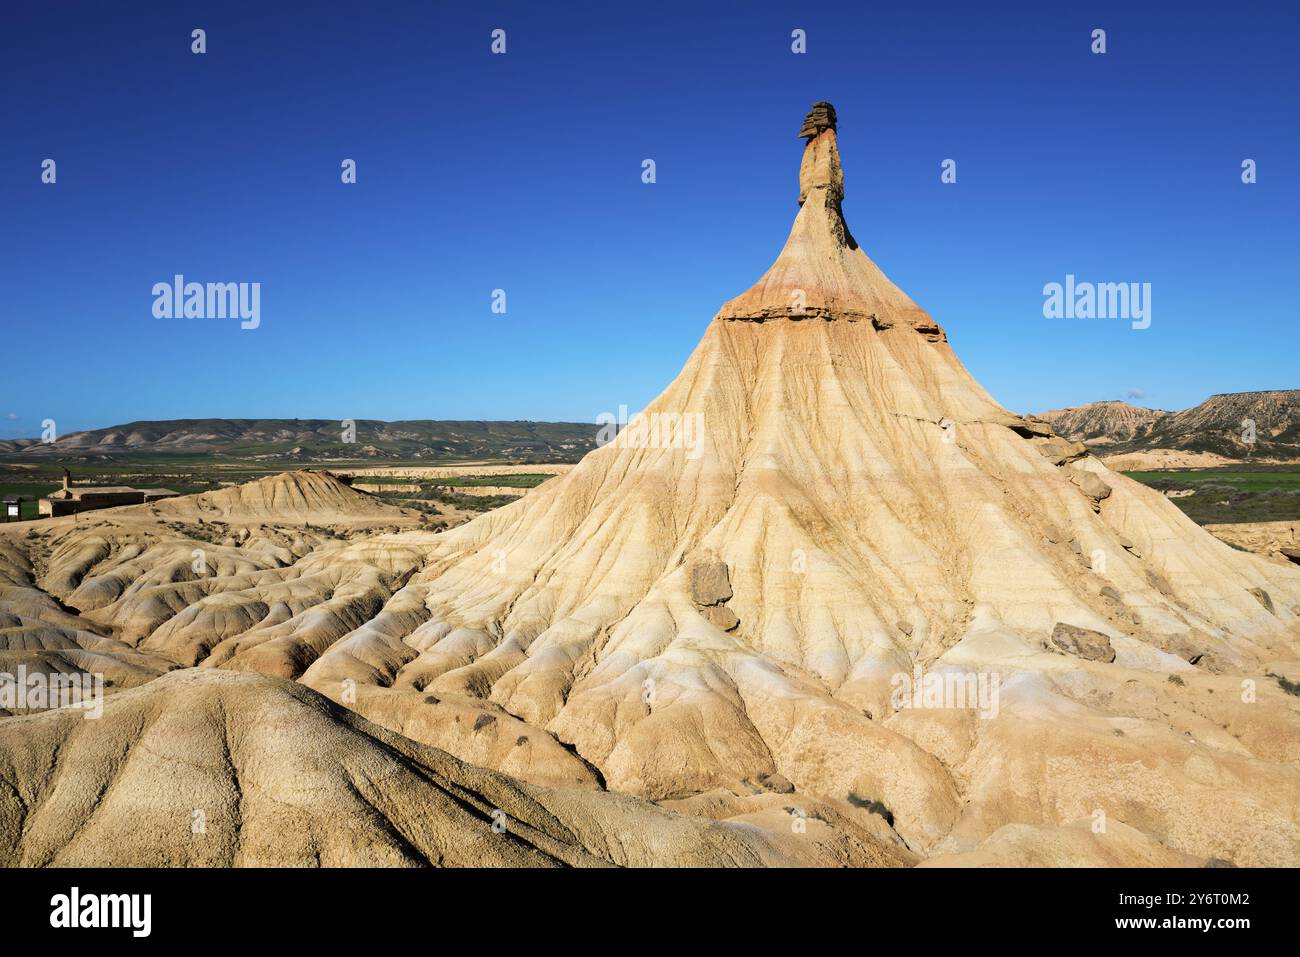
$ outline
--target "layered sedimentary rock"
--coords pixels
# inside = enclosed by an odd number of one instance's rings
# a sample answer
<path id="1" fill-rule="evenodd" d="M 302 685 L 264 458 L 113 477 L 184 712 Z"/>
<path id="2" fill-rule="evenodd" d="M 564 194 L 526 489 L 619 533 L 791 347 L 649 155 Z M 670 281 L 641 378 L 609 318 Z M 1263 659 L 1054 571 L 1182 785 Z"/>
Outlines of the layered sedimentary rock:
<path id="1" fill-rule="evenodd" d="M 803 792 L 881 802 L 908 845 L 921 850 L 974 844 L 1008 821 L 1058 824 L 1108 801 L 1081 784 L 1108 774 L 1130 775 L 1135 754 L 1170 753 L 1122 791 L 1146 814 L 1168 814 L 1168 793 L 1189 787 L 1210 803 L 1214 785 L 1188 785 L 1182 771 L 1199 746 L 1166 722 L 1143 730 L 1153 740 L 1137 750 L 1120 740 L 1134 709 L 1116 702 L 1136 694 L 1148 715 L 1187 708 L 1173 723 L 1204 726 L 1200 762 L 1259 761 L 1282 789 L 1253 791 L 1218 829 L 1225 835 L 1257 827 L 1264 806 L 1279 825 L 1257 860 L 1295 860 L 1300 839 L 1294 815 L 1300 778 L 1277 762 L 1298 754 L 1290 703 L 1276 686 L 1240 714 L 1273 727 L 1253 751 L 1217 728 L 1233 696 L 1220 687 L 1211 718 L 1187 703 L 1187 688 L 1212 680 L 1192 659 L 1252 674 L 1268 659 L 1293 657 L 1300 573 L 1234 551 L 1196 527 L 1168 501 L 994 402 L 961 365 L 936 323 L 885 277 L 852 239 L 839 210 L 842 182 L 833 125 L 813 123 L 801 171 L 802 206 L 779 259 L 750 290 L 723 306 L 679 377 L 644 411 L 647 422 L 702 421 L 698 447 L 644 439 L 610 444 L 523 500 L 438 538 L 425 569 L 408 584 L 430 616 L 411 636 L 443 636 L 415 667 L 424 686 L 438 693 L 479 696 L 556 735 L 601 770 L 609 787 L 663 799 L 715 787 L 742 789 L 777 773 Z M 1000 672 L 1003 681 L 1000 717 L 965 725 L 955 717 L 897 710 L 890 700 L 896 678 L 917 668 Z M 728 616 L 719 622 L 693 592 L 694 568 L 712 562 L 728 568 Z M 1050 639 L 1059 624 L 1093 632 L 1110 642 L 1111 662 L 1066 655 Z M 999 779 L 1007 756 L 988 745 L 1003 729 L 1027 763 L 1017 783 Z M 304 679 L 327 691 L 347 672 L 326 655 Z M 1031 787 L 1035 805 L 1004 801 L 998 790 Z M 1271 612 L 1253 591 L 1276 594 Z M 1208 841 L 1181 849 L 1210 856 Z M 1067 763 L 1080 775 L 1053 776 Z"/>
<path id="2" fill-rule="evenodd" d="M 528 787 L 377 727 L 299 685 L 258 675 L 185 671 L 113 698 L 100 719 L 87 723 L 80 712 L 68 710 L 0 721 L 0 866 L 95 866 L 126 863 L 142 866 L 443 866 L 854 865 L 892 863 L 891 856 L 820 825 L 812 840 L 678 815 L 629 797 Z"/>
<path id="3" fill-rule="evenodd" d="M 754 287 L 723 305 L 678 377 L 612 442 L 510 505 L 436 536 L 375 512 L 361 527 L 321 530 L 326 495 L 277 488 L 233 494 L 217 506 L 229 544 L 212 545 L 203 575 L 185 570 L 184 499 L 32 532 L 4 529 L 3 574 L 34 620 L 119 641 L 123 667 L 178 667 L 255 672 L 302 683 L 392 732 L 537 785 L 598 800 L 623 791 L 683 814 L 745 823 L 780 844 L 773 860 L 799 856 L 785 842 L 818 833 L 817 861 L 1009 863 L 1300 863 L 1300 720 L 1295 693 L 1300 569 L 1235 550 L 1201 530 L 1161 495 L 1117 474 L 1043 423 L 1002 409 L 960 364 L 940 327 L 869 260 L 846 226 L 835 113 L 821 104 L 805 123 L 798 212 L 786 246 Z M 769 860 L 762 855 L 719 850 L 720 861 Z M 295 529 L 265 517 L 283 510 L 301 524 Z M 52 860 L 20 847 L 22 861 Z"/>
<path id="4" fill-rule="evenodd" d="M 1140 408 L 1121 401 L 1105 401 L 1042 413 L 1061 434 L 1086 443 L 1116 469 L 1186 468 L 1209 467 L 1243 461 L 1294 463 L 1300 456 L 1300 390 L 1275 390 L 1214 395 L 1195 407 L 1176 412 Z"/>

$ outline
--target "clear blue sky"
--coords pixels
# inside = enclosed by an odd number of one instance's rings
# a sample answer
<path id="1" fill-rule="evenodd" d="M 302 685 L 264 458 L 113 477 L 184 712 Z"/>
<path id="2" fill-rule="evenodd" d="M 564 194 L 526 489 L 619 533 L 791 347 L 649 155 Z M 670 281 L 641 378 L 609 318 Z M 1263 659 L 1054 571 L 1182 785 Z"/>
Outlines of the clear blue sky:
<path id="1" fill-rule="evenodd" d="M 338 4 L 91 2 L 6 0 L 0 19 L 0 257 L 5 363 L 0 395 L 0 437 L 38 434 L 41 418 L 56 418 L 61 433 L 133 420 L 187 417 L 470 418 L 594 421 L 599 412 L 644 405 L 677 373 L 720 303 L 748 287 L 778 254 L 796 209 L 799 123 L 814 99 L 837 106 L 847 188 L 845 210 L 856 237 L 887 274 L 946 327 L 957 353 L 999 401 L 1022 412 L 1138 393 L 1142 404 L 1181 409 L 1215 392 L 1296 386 L 1300 188 L 1299 4 L 919 4 L 906 14 L 861 3 L 590 4 L 383 2 Z M 235 322 L 154 319 L 151 287 L 178 272 L 193 280 L 262 282 L 262 327 L 243 332 Z M 1153 326 L 1142 332 L 1121 321 L 1045 320 L 1041 287 L 1069 273 L 1086 280 L 1152 282 Z M 342 159 L 358 160 L 358 185 L 339 183 Z M 1258 185 L 1240 183 L 1242 158 L 1258 161 Z M 507 55 L 490 54 L 490 31 L 507 29 Z M 57 159 L 58 184 L 40 184 L 42 159 Z M 1107 29 L 1107 54 L 1089 52 L 1092 28 Z M 958 160 L 957 185 L 939 183 L 944 158 Z M 192 28 L 207 29 L 208 53 L 190 53 Z M 807 30 L 808 54 L 789 51 L 793 28 Z M 491 290 L 507 290 L 507 315 L 490 312 Z M 641 183 L 642 159 L 656 160 L 658 183 Z"/>

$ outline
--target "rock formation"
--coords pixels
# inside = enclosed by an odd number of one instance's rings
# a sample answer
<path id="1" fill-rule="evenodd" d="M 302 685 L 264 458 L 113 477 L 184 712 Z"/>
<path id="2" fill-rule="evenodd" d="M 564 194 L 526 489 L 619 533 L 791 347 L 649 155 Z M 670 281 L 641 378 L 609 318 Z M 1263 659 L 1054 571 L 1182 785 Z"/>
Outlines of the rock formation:
<path id="1" fill-rule="evenodd" d="M 819 103 L 805 124 L 798 211 L 786 246 L 752 288 L 722 306 L 679 375 L 618 438 L 512 504 L 437 536 L 394 521 L 390 531 L 350 527 L 344 540 L 320 534 L 306 490 L 238 492 L 202 507 L 184 500 L 101 513 L 92 523 L 0 528 L 0 570 L 32 623 L 113 639 L 123 668 L 253 670 L 280 680 L 255 694 L 283 696 L 293 679 L 396 734 L 544 788 L 565 787 L 568 829 L 601 828 L 599 804 L 632 795 L 680 815 L 746 822 L 772 852 L 710 844 L 703 856 L 723 863 L 781 860 L 990 863 L 1300 863 L 1300 718 L 1285 676 L 1296 674 L 1300 568 L 1236 551 L 1198 528 L 1160 494 L 1118 475 L 1042 422 L 999 407 L 957 360 L 942 329 L 868 258 L 847 229 L 834 109 Z M 111 858 L 108 838 L 33 837 L 13 807 L 6 819 L 12 859 L 36 863 Z M 183 534 L 158 522 L 187 508 L 223 516 L 233 543 L 212 548 L 209 574 L 187 574 Z M 32 774 L 63 747 L 63 718 L 46 715 L 0 720 L 30 722 L 27 758 L 0 773 L 31 807 Z M 186 695 L 182 678 L 168 673 L 108 704 L 156 711 L 149 694 Z M 638 831 L 645 861 L 683 861 L 682 849 Z M 226 684 L 201 684 L 205 715 L 233 714 Z M 412 857 L 457 862 L 445 840 L 429 837 Z M 928 699 L 936 675 L 940 690 L 983 689 L 977 700 Z M 404 815 L 429 789 L 399 785 Z M 618 826 L 676 828 L 648 812 Z M 282 510 L 301 522 L 294 537 L 271 517 Z M 379 808 L 398 799 L 374 776 Z M 818 851 L 789 842 L 816 830 Z M 129 841 L 128 815 L 114 815 L 118 835 Z M 1113 829 L 1080 831 L 1100 813 Z M 360 718 L 327 711 L 355 733 Z M 425 769 L 448 758 L 411 757 Z M 391 750 L 396 739 L 365 728 Z"/>
<path id="2" fill-rule="evenodd" d="M 1110 471 L 1079 447 L 1059 456 L 1049 429 L 999 407 L 960 365 L 937 324 L 884 276 L 850 237 L 839 207 L 842 184 L 834 124 L 811 117 L 801 170 L 801 204 L 785 249 L 753 288 L 722 306 L 681 374 L 643 413 L 649 421 L 701 416 L 701 450 L 643 441 L 613 442 L 521 501 L 439 537 L 424 569 L 407 584 L 429 615 L 404 641 L 438 641 L 419 680 L 436 693 L 479 696 L 570 744 L 616 789 L 661 799 L 711 788 L 740 788 L 777 773 L 803 791 L 846 801 L 851 793 L 889 806 L 897 832 L 917 850 L 977 841 L 1008 821 L 1052 822 L 1108 803 L 1102 794 L 1061 793 L 1062 780 L 1029 773 L 1041 803 L 1032 813 L 996 798 L 1000 719 L 966 725 L 954 750 L 935 741 L 955 720 L 891 708 L 891 683 L 916 668 L 999 671 L 1005 679 L 1001 714 L 1020 714 L 1006 743 L 1022 755 L 1053 753 L 1083 769 L 1097 752 L 1113 755 L 1117 775 L 1129 749 L 1115 744 L 1128 710 L 1110 701 L 1122 689 L 1148 688 L 1157 702 L 1168 695 L 1167 676 L 1195 672 L 1188 659 L 1199 651 L 1249 673 L 1266 659 L 1293 657 L 1299 573 L 1232 550 L 1195 526 L 1162 496 Z M 1045 647 L 1059 623 L 1106 636 L 1115 661 L 1085 663 Z M 735 627 L 719 627 L 697 591 L 700 564 L 725 564 Z M 1274 859 L 1296 860 L 1300 831 L 1290 816 L 1300 777 L 1287 777 Z M 333 667 L 329 653 L 303 679 L 333 695 L 345 674 L 366 681 L 365 670 Z M 1170 757 L 1169 778 L 1154 770 L 1148 814 L 1168 813 L 1153 795 L 1170 787 L 1187 757 Z M 1251 592 L 1257 588 L 1283 596 L 1270 613 Z M 1297 742 L 1254 758 L 1268 762 L 1296 752 Z M 1186 738 L 1165 730 L 1167 748 L 1188 748 Z M 1223 828 L 1252 827 L 1253 811 Z"/>
<path id="3" fill-rule="evenodd" d="M 185 671 L 113 698 L 96 723 L 68 710 L 0 721 L 0 854 L 0 866 L 99 866 L 110 862 L 147 866 L 442 866 L 860 865 L 897 863 L 898 855 L 876 851 L 816 820 L 812 840 L 673 814 L 634 798 L 527 787 L 375 726 L 299 685 L 257 675 Z"/>
<path id="4" fill-rule="evenodd" d="M 1061 435 L 1086 443 L 1092 450 L 1105 455 L 1111 468 L 1126 469 L 1207 467 L 1249 460 L 1293 463 L 1300 459 L 1300 390 L 1275 390 L 1214 395 L 1195 407 L 1177 412 L 1140 408 L 1121 401 L 1104 401 L 1042 414 Z"/>

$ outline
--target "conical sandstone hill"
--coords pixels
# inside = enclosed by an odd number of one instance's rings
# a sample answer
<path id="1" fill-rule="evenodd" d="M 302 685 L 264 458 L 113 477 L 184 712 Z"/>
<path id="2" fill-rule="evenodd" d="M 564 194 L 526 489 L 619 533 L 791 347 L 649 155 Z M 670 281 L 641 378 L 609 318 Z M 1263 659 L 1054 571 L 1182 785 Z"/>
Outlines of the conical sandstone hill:
<path id="1" fill-rule="evenodd" d="M 348 522 L 378 516 L 391 519 L 399 514 L 416 515 L 409 510 L 394 510 L 365 493 L 352 488 L 331 472 L 305 470 L 283 473 L 201 494 L 162 500 L 152 506 L 154 514 L 180 520 L 200 519 L 240 524 L 264 521 L 287 522 Z"/>
<path id="2" fill-rule="evenodd" d="M 1126 820 L 1176 847 L 1207 857 L 1250 832 L 1249 860 L 1300 860 L 1300 777 L 1269 762 L 1300 757 L 1291 704 L 1270 686 L 1267 707 L 1233 710 L 1239 681 L 1213 678 L 1215 672 L 1261 673 L 1261 661 L 1295 659 L 1300 573 L 1233 550 L 1199 529 L 1162 496 L 1120 476 L 1035 419 L 1023 419 L 998 406 L 961 365 L 938 325 L 891 282 L 857 245 L 845 224 L 834 111 L 819 103 L 805 125 L 799 213 L 781 256 L 750 290 L 723 306 L 677 379 L 646 408 L 642 422 L 697 422 L 697 446 L 680 429 L 677 448 L 633 424 L 620 437 L 520 501 L 437 538 L 425 567 L 393 601 L 417 616 L 358 631 L 329 650 L 301 679 L 337 698 L 343 681 L 483 699 L 571 744 L 612 789 L 665 799 L 718 788 L 763 788 L 773 779 L 857 806 L 888 807 L 889 821 L 913 850 L 966 850 L 1007 822 L 1062 824 L 1124 799 Z M 979 722 L 971 713 L 899 712 L 890 691 L 917 668 L 996 672 L 1003 676 L 1000 721 Z M 1216 724 L 1254 721 L 1253 744 L 1225 739 L 1207 765 L 1228 780 L 1256 761 L 1277 790 L 1223 801 L 1209 781 L 1188 779 L 1186 723 Z M 1201 704 L 1168 705 L 1184 716 L 1125 742 L 1124 721 L 1193 683 L 1221 685 L 1213 716 Z M 1208 840 L 1185 816 L 1215 814 L 1221 830 Z M 1133 761 L 1153 766 L 1146 780 L 1131 780 Z"/>
<path id="3" fill-rule="evenodd" d="M 105 718 L 193 712 L 219 736 L 222 717 L 284 699 L 284 682 L 244 686 L 161 673 L 179 666 L 258 672 L 303 683 L 391 732 L 552 791 L 540 801 L 569 827 L 638 851 L 619 863 L 686 860 L 655 813 L 605 819 L 631 793 L 670 811 L 724 821 L 718 840 L 763 831 L 778 855 L 716 845 L 702 859 L 1041 864 L 1300 863 L 1300 705 L 1286 689 L 1300 679 L 1300 571 L 1233 550 L 1201 531 L 1160 495 L 1113 473 L 1040 420 L 1012 416 L 985 393 L 956 359 L 942 330 L 864 255 L 845 224 L 834 111 L 819 103 L 805 124 L 799 212 L 785 249 L 753 288 L 722 307 L 679 376 L 617 440 L 509 506 L 448 532 L 373 533 L 403 516 L 300 473 L 206 496 L 0 529 L 0 602 L 12 615 L 0 651 L 23 659 L 112 657 L 119 686 L 148 682 L 108 700 Z M 195 860 L 190 851 L 138 840 L 131 813 L 97 816 L 73 829 L 37 829 L 22 818 L 69 728 L 60 714 L 0 719 L 0 734 L 39 738 L 22 764 L 0 770 L 23 800 L 0 815 L 0 850 L 22 862 Z M 893 692 L 916 672 L 974 675 L 997 692 L 975 706 L 910 707 Z M 299 768 L 324 728 L 301 736 L 284 720 L 223 732 Z M 367 772 L 382 793 L 369 799 L 402 832 L 433 791 Z M 321 827 L 352 808 L 343 779 L 319 807 L 303 812 Z M 224 840 L 220 861 L 267 861 L 266 847 Z M 433 834 L 415 845 L 424 859 L 468 860 Z M 194 573 L 192 534 L 227 522 Z M 207 762 L 209 731 L 195 729 L 190 745 L 204 760 L 176 752 L 178 767 Z M 317 533 L 327 514 L 350 524 L 348 541 Z M 148 774 L 118 789 L 125 797 L 158 790 Z M 330 844 L 321 861 L 358 861 Z M 247 751 L 234 766 L 263 766 L 266 757 Z"/>

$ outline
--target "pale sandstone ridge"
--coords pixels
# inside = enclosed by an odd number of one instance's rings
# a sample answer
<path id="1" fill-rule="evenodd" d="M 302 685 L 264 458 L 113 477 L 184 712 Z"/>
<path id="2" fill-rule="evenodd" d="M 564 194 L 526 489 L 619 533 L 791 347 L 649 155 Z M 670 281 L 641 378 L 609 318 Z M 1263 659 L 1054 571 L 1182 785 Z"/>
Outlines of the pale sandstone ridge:
<path id="1" fill-rule="evenodd" d="M 283 506 L 301 525 L 240 528 L 233 542 L 208 547 L 206 574 L 189 573 L 189 547 L 174 526 L 150 526 L 148 509 L 91 523 L 0 528 L 0 572 L 32 628 L 65 628 L 72 644 L 110 637 L 124 673 L 182 665 L 293 678 L 390 731 L 583 802 L 570 827 L 616 790 L 753 833 L 790 858 L 789 836 L 816 835 L 817 860 L 964 863 L 1300 863 L 1300 568 L 1235 550 L 1197 527 L 1161 495 L 1114 472 L 1041 420 L 1008 413 L 971 378 L 933 322 L 866 259 L 843 224 L 834 112 L 817 108 L 806 126 L 803 203 L 781 257 L 752 290 L 723 307 L 680 373 L 639 419 L 670 425 L 653 436 L 639 425 L 511 504 L 441 535 L 412 529 L 323 537 L 305 491 Z M 997 700 L 910 708 L 898 685 L 916 674 L 993 677 Z M 29 768 L 50 767 L 62 739 L 48 730 L 33 739 Z M 636 829 L 646 860 L 681 861 L 679 851 Z M 218 506 L 235 515 L 266 496 L 243 490 Z M 117 696 L 135 702 L 163 683 L 183 694 L 174 674 Z M 788 312 L 795 287 L 818 312 Z M 76 860 L 107 853 L 107 838 Z M 20 847 L 22 861 L 54 859 Z M 224 702 L 229 685 L 203 686 Z M 80 731 L 89 747 L 103 731 Z"/>
<path id="2" fill-rule="evenodd" d="M 169 519 L 219 521 L 227 523 L 242 524 L 271 520 L 278 522 L 355 522 L 379 516 L 389 520 L 399 516 L 415 517 L 416 513 L 409 510 L 395 510 L 375 500 L 367 494 L 351 487 L 334 474 L 323 470 L 301 470 L 277 475 L 207 493 L 164 500 L 153 506 L 154 514 Z"/>
<path id="3" fill-rule="evenodd" d="M 630 797 L 528 787 L 382 729 L 298 685 L 261 676 L 186 670 L 110 700 L 102 718 L 87 723 L 80 712 L 67 710 L 0 721 L 0 866 L 646 866 L 867 865 L 892 863 L 897 859 L 816 822 L 813 841 L 754 827 L 676 815 Z"/>

